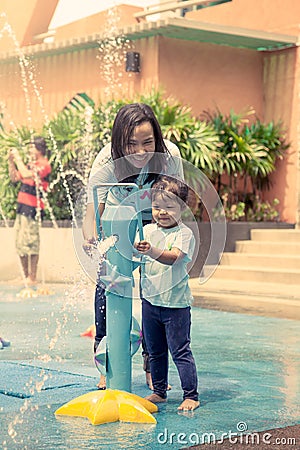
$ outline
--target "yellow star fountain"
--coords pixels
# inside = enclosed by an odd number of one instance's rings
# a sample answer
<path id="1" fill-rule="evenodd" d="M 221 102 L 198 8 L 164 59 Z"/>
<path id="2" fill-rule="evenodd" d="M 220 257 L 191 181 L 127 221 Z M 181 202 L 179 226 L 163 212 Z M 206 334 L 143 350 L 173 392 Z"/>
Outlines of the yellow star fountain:
<path id="1" fill-rule="evenodd" d="M 147 423 L 155 424 L 156 420 L 151 413 L 157 412 L 158 408 L 151 402 L 134 394 L 119 390 L 106 389 L 102 390 L 93 391 L 78 397 L 59 408 L 55 413 L 57 415 L 62 415 L 82 417 L 88 418 L 92 425 L 97 425 L 119 421 L 124 422 Z"/>

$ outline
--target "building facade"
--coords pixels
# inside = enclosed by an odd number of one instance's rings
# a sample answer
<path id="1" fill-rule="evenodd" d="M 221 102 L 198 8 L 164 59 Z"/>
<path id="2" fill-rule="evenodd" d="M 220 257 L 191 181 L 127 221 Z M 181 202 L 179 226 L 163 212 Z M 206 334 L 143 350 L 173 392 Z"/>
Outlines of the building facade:
<path id="1" fill-rule="evenodd" d="M 122 5 L 53 30 L 47 29 L 59 0 L 49 0 L 46 8 L 43 0 L 26 0 L 26 7 L 21 0 L 4 0 L 0 23 L 0 98 L 5 126 L 29 125 L 36 128 L 63 109 L 74 95 L 84 92 L 96 102 L 105 101 L 112 96 L 129 98 L 155 88 L 162 88 L 167 96 L 173 96 L 182 103 L 190 105 L 194 114 L 199 116 L 203 111 L 219 109 L 225 114 L 232 110 L 239 112 L 251 106 L 262 122 L 282 121 L 287 131 L 287 140 L 292 143 L 286 157 L 280 162 L 272 180 L 272 190 L 266 193 L 266 199 L 272 200 L 276 196 L 280 201 L 281 217 L 283 221 L 300 224 L 300 76 L 299 43 L 300 2 L 295 0 L 232 0 L 210 7 L 198 9 L 203 2 L 185 2 L 196 4 L 184 11 L 166 11 L 145 15 L 143 9 L 127 5 Z M 128 50 L 139 53 L 141 67 L 140 72 L 125 72 L 125 54 Z"/>

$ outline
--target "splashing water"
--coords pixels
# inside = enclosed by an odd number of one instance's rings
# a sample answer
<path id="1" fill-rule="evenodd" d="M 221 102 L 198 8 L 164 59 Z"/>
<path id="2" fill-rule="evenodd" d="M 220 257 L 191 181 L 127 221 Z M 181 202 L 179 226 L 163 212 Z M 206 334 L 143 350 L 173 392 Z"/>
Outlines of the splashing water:
<path id="1" fill-rule="evenodd" d="M 82 169 L 83 177 L 82 183 L 85 187 L 86 183 L 83 180 L 87 180 L 92 162 L 94 158 L 92 150 L 93 148 L 93 119 L 92 121 L 94 110 L 91 106 L 85 107 L 84 116 L 85 124 L 84 131 L 82 139 L 82 147 L 83 151 L 82 152 L 80 164 Z"/>
<path id="2" fill-rule="evenodd" d="M 113 247 L 118 241 L 119 240 L 119 236 L 115 234 L 114 234 L 100 241 L 99 242 L 97 245 L 97 249 L 101 257 L 102 256 L 103 257 L 111 247 Z"/>
<path id="3" fill-rule="evenodd" d="M 125 65 L 125 56 L 126 52 L 130 47 L 130 41 L 124 37 L 126 36 L 121 34 L 118 28 L 118 24 L 120 20 L 120 13 L 117 7 L 115 7 L 107 10 L 104 32 L 105 39 L 99 42 L 99 54 L 98 58 L 101 63 L 100 70 L 106 84 L 106 88 L 104 90 L 105 94 L 109 99 L 117 90 L 122 88 L 123 70 L 115 70 L 120 69 Z"/>
<path id="4" fill-rule="evenodd" d="M 57 180 L 52 181 L 52 187 L 61 181 L 65 190 L 74 226 L 77 227 L 77 221 L 67 178 L 68 174 L 74 176 L 85 186 L 91 164 L 92 152 L 93 127 L 92 116 L 94 112 L 90 106 L 85 108 L 85 130 L 82 137 L 82 146 L 84 150 L 80 173 L 73 171 L 64 171 L 59 151 L 44 105 L 41 93 L 42 88 L 37 85 L 35 78 L 35 68 L 30 58 L 24 55 L 14 32 L 8 22 L 5 13 L 1 13 L 0 17 L 6 22 L 0 31 L 0 40 L 5 33 L 11 38 L 14 45 L 20 69 L 22 88 L 25 96 L 26 114 L 31 135 L 33 136 L 31 96 L 32 90 L 37 100 L 53 146 L 53 150 L 59 166 L 59 174 Z M 62 362 L 62 358 L 54 353 L 61 338 L 68 333 L 67 324 L 73 313 L 73 320 L 79 322 L 75 307 L 89 298 L 85 285 L 82 289 L 80 283 L 85 283 L 81 276 L 75 277 L 74 281 L 69 289 L 65 293 L 65 301 L 58 316 L 50 315 L 44 318 L 45 326 L 45 339 L 48 343 L 48 352 L 40 352 L 37 346 L 33 351 L 34 358 L 42 363 L 57 362 Z M 101 71 L 107 85 L 106 94 L 111 96 L 115 89 L 122 87 L 123 69 L 118 74 L 115 69 L 124 65 L 126 52 L 129 48 L 129 41 L 119 34 L 117 26 L 120 17 L 116 8 L 108 10 L 108 18 L 104 32 L 107 37 L 99 43 L 99 53 L 98 57 L 101 61 Z M 23 423 L 24 415 L 39 407 L 32 404 L 30 399 L 25 399 L 14 419 L 8 426 L 8 435 L 15 444 L 21 436 L 18 432 L 18 424 Z M 113 235 L 98 242 L 92 256 L 100 271 L 109 249 L 115 245 L 118 240 L 118 235 Z M 27 384 L 30 394 L 41 391 L 49 376 L 42 370 L 38 378 L 29 380 Z M 54 228 L 58 228 L 53 212 L 48 200 L 48 193 L 42 192 L 43 199 L 50 215 Z M 110 134 L 109 124 L 104 124 L 105 134 L 109 140 Z M 2 210 L 0 209 L 1 214 L 6 226 L 8 225 Z M 4 441 L 2 445 L 10 447 L 8 443 Z M 49 332 L 50 325 L 56 329 Z M 9 124 L 16 128 L 11 119 Z M 24 145 L 20 141 L 20 146 Z"/>
<path id="5" fill-rule="evenodd" d="M 97 278 L 101 278 L 101 276 L 106 275 L 106 268 L 105 264 L 106 260 L 106 255 L 110 248 L 112 248 L 118 240 L 120 238 L 116 235 L 112 235 L 99 241 L 90 252 L 90 256 L 92 261 L 92 263 L 96 269 L 97 274 Z"/>
<path id="6" fill-rule="evenodd" d="M 9 226 L 8 220 L 7 219 L 2 208 L 1 203 L 0 205 L 0 214 L 2 217 L 6 228 L 10 227 Z"/>

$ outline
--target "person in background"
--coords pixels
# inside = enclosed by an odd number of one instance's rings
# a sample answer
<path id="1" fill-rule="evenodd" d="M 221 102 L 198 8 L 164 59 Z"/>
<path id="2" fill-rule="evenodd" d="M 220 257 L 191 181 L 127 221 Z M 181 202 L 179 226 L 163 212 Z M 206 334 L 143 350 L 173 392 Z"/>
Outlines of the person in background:
<path id="1" fill-rule="evenodd" d="M 48 178 L 51 172 L 51 167 L 48 159 L 46 155 L 47 151 L 46 140 L 42 137 L 36 136 L 30 145 L 29 154 L 29 163 L 26 165 L 23 161 L 17 149 L 12 149 L 9 154 L 9 172 L 12 183 L 21 182 L 17 200 L 17 207 L 15 224 L 16 238 L 16 249 L 20 259 L 26 285 L 28 286 L 36 284 L 36 279 L 39 256 L 40 235 L 39 230 L 44 211 L 43 194 L 48 188 Z"/>
<path id="2" fill-rule="evenodd" d="M 164 140 L 160 126 L 152 108 L 148 105 L 140 103 L 131 103 L 120 108 L 115 118 L 112 130 L 111 142 L 100 151 L 93 164 L 89 179 L 88 197 L 87 206 L 82 228 L 84 240 L 83 247 L 87 254 L 92 252 L 98 237 L 95 231 L 95 214 L 93 200 L 93 187 L 102 183 L 136 183 L 140 189 L 140 194 L 139 198 L 143 223 L 150 223 L 152 219 L 150 195 L 150 188 L 160 173 L 167 173 L 183 180 L 182 161 L 178 147 L 168 140 Z M 106 305 L 105 286 L 101 281 L 101 277 L 98 277 L 95 294 L 95 319 L 96 333 L 94 347 L 95 352 L 102 339 L 106 334 Z M 126 204 L 126 198 L 130 198 L 130 192 L 124 187 L 116 186 L 112 189 L 108 186 L 103 186 L 98 192 L 99 203 L 98 208 L 100 218 L 105 208 L 122 204 Z M 147 384 L 152 388 L 147 349 L 143 346 L 143 353 Z M 106 385 L 105 377 L 101 375 L 98 385 L 98 389 L 105 389 Z M 129 206 L 135 207 L 135 202 Z"/>
<path id="3" fill-rule="evenodd" d="M 168 354 L 169 350 L 178 371 L 183 392 L 183 401 L 177 409 L 184 411 L 192 411 L 199 406 L 197 387 L 197 374 L 195 362 L 190 346 L 191 306 L 193 299 L 188 283 L 187 265 L 192 259 L 195 247 L 195 239 L 191 229 L 182 223 L 181 216 L 182 212 L 185 208 L 188 197 L 188 187 L 184 183 L 167 176 L 162 176 L 152 185 L 152 214 L 155 223 L 144 226 L 144 240 L 135 243 L 135 247 L 139 253 L 143 255 L 141 281 L 142 313 L 142 319 L 144 335 L 149 355 L 150 365 L 153 387 L 153 393 L 145 398 L 154 403 L 161 403 L 166 402 L 168 381 Z"/>

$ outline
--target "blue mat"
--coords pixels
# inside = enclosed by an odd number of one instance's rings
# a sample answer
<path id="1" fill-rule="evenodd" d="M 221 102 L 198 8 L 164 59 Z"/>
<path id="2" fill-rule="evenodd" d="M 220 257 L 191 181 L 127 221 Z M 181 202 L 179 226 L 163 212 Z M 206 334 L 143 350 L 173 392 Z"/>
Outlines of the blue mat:
<path id="1" fill-rule="evenodd" d="M 22 362 L 0 361 L 0 399 L 1 411 L 6 412 L 19 409 L 25 399 L 30 399 L 31 404 L 45 405 L 54 404 L 60 404 L 70 400 L 69 399 L 95 389 L 95 378 L 67 372 L 63 371 L 50 369 Z"/>
<path id="2" fill-rule="evenodd" d="M 299 321 L 250 316 L 193 308 L 192 347 L 198 370 L 201 407 L 192 414 L 178 414 L 177 407 L 181 400 L 182 394 L 175 365 L 170 361 L 170 383 L 173 389 L 169 392 L 167 404 L 160 405 L 156 425 L 117 423 L 94 426 L 85 418 L 61 417 L 53 415 L 57 408 L 68 401 L 94 389 L 99 375 L 89 376 L 89 356 L 91 352 L 91 341 L 80 338 L 80 331 L 90 324 L 90 316 L 81 314 L 81 320 L 74 323 L 70 321 L 71 332 L 63 334 L 53 352 L 51 364 L 33 359 L 47 351 L 48 344 L 44 338 L 43 318 L 59 307 L 60 303 L 43 304 L 32 302 L 21 303 L 22 313 L 16 316 L 14 303 L 1 303 L 6 319 L 0 322 L 1 332 L 11 340 L 12 346 L 0 352 L 5 361 L 0 361 L 0 446 L 7 450 L 42 449 L 106 450 L 147 448 L 153 450 L 165 449 L 178 450 L 230 432 L 257 431 L 297 424 L 300 420 L 300 393 L 299 388 L 300 366 L 300 332 Z M 133 359 L 133 392 L 141 396 L 149 395 L 142 367 L 141 353 L 137 352 Z M 59 367 L 58 358 L 63 362 Z M 13 330 L 18 330 L 13 337 Z"/>

